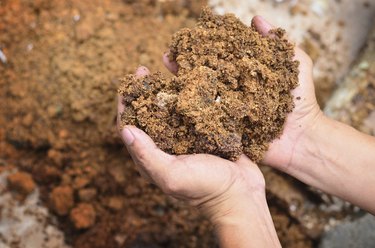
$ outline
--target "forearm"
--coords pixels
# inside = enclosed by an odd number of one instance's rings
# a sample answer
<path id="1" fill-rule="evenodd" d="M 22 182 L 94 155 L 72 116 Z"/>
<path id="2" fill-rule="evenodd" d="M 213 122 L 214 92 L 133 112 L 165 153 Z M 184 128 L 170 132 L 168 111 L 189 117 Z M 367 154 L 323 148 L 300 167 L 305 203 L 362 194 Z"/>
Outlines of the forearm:
<path id="1" fill-rule="evenodd" d="M 335 195 L 371 212 L 375 214 L 375 139 L 374 137 L 363 134 L 351 127 L 323 116 L 306 134 L 296 145 L 293 157 L 290 165 L 286 168 L 286 172 L 294 176 L 304 182 L 331 194 Z"/>
<path id="2" fill-rule="evenodd" d="M 220 247 L 227 248 L 236 247 L 234 248 L 268 247 L 281 247 L 277 235 L 264 194 L 253 194 L 251 197 L 241 203 L 241 206 L 237 208 L 235 212 L 233 212 L 214 220 L 215 227 L 220 243 Z"/>

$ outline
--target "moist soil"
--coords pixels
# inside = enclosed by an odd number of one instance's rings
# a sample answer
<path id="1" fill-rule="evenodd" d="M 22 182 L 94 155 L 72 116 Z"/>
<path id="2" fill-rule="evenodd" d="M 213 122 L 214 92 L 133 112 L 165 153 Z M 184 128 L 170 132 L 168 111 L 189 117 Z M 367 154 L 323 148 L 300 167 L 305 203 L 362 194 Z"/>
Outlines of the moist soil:
<path id="1" fill-rule="evenodd" d="M 134 125 L 146 131 L 161 149 L 173 154 L 206 153 L 217 155 L 235 161 L 243 152 L 255 162 L 261 161 L 269 143 L 280 135 L 287 115 L 293 108 L 293 97 L 290 92 L 298 85 L 298 61 L 293 61 L 295 47 L 284 38 L 284 31 L 280 29 L 271 30 L 271 36 L 263 37 L 252 27 L 247 26 L 232 14 L 222 16 L 213 14 L 211 10 L 205 8 L 195 28 L 185 28 L 173 35 L 170 47 L 170 59 L 177 62 L 178 68 L 177 76 L 167 79 L 160 73 L 138 78 L 134 75 L 125 77 L 118 91 L 122 98 L 126 109 L 121 116 L 122 125 Z"/>
<path id="2" fill-rule="evenodd" d="M 0 168 L 6 165 L 31 174 L 33 181 L 24 174 L 16 177 L 25 179 L 10 178 L 13 188 L 23 194 L 32 190 L 31 182 L 35 182 L 39 188 L 43 202 L 59 220 L 59 227 L 64 231 L 67 242 L 77 248 L 114 247 L 216 247 L 217 243 L 209 222 L 196 211 L 183 203 L 167 197 L 154 186 L 149 184 L 140 177 L 116 133 L 116 90 L 119 86 L 119 77 L 131 73 L 141 64 L 155 71 L 167 72 L 162 64 L 161 55 L 167 50 L 172 34 L 184 27 L 193 27 L 196 22 L 202 3 L 198 1 L 126 1 L 114 0 L 109 1 L 91 0 L 73 1 L 43 0 L 34 1 L 22 0 L 6 0 L 0 2 L 0 48 L 7 58 L 7 63 L 0 62 Z M 321 195 L 290 178 L 266 167 L 262 167 L 267 183 L 267 198 L 281 243 L 286 247 L 311 247 L 314 240 L 318 238 L 328 217 L 337 217 L 335 212 L 323 212 L 321 206 L 324 201 Z"/>

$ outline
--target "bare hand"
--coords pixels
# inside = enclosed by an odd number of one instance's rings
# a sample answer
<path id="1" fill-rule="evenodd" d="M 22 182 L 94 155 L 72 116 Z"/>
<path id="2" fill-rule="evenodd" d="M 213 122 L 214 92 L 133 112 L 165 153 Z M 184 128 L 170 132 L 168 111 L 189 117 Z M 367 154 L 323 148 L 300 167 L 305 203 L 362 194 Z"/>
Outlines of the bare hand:
<path id="1" fill-rule="evenodd" d="M 295 107 L 291 113 L 287 117 L 283 132 L 280 138 L 273 141 L 270 145 L 263 162 L 282 170 L 286 171 L 291 164 L 294 156 L 295 148 L 300 140 L 312 127 L 318 123 L 323 114 L 318 105 L 315 94 L 312 72 L 313 64 L 311 59 L 303 50 L 296 46 L 295 51 L 295 59 L 300 62 L 299 69 L 299 86 L 291 92 L 294 97 Z M 259 16 L 257 16 L 252 19 L 252 24 L 258 31 L 261 35 L 265 36 L 269 35 L 269 31 L 274 28 L 273 26 Z"/>

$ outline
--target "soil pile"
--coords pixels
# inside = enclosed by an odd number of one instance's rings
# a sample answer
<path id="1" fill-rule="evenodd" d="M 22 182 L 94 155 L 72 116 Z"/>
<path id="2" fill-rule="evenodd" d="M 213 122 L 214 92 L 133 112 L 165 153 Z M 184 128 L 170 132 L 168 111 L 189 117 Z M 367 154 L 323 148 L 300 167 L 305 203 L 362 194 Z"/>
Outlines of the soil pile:
<path id="1" fill-rule="evenodd" d="M 233 15 L 229 14 L 223 16 L 215 15 L 208 9 L 204 9 L 197 25 L 191 29 L 183 29 L 174 35 L 170 48 L 170 59 L 177 62 L 179 70 L 176 77 L 166 79 L 160 72 L 140 78 L 130 75 L 124 78 L 118 91 L 122 96 L 126 109 L 121 117 L 123 125 L 135 125 L 148 133 L 162 150 L 174 154 L 199 153 L 209 153 L 235 161 L 243 152 L 256 162 L 261 160 L 270 142 L 281 134 L 287 114 L 292 111 L 294 104 L 290 91 L 298 85 L 298 61 L 293 61 L 294 47 L 284 36 L 283 29 L 274 29 L 270 37 L 263 37 L 252 27 L 248 27 Z"/>

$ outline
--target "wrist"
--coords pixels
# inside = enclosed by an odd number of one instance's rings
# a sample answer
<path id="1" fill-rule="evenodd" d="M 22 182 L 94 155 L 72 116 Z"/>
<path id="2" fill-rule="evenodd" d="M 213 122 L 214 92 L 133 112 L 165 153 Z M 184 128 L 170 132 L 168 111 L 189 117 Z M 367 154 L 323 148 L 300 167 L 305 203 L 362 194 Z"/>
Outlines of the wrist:
<path id="1" fill-rule="evenodd" d="M 210 219 L 213 223 L 215 227 L 215 230 L 219 237 L 221 247 L 280 247 L 280 244 L 277 235 L 267 203 L 264 191 L 255 191 L 251 195 L 245 196 L 239 199 L 231 199 L 227 206 L 221 208 L 221 211 L 217 211 L 217 215 L 211 215 Z M 252 237 L 248 243 L 249 235 Z M 231 206 L 229 209 L 226 207 Z"/>
<path id="2" fill-rule="evenodd" d="M 308 166 L 319 157 L 319 149 L 317 149 L 319 144 L 319 140 L 322 136 L 329 135 L 324 132 L 332 125 L 332 120 L 325 116 L 323 112 L 320 110 L 311 121 L 311 122 L 296 140 L 290 160 L 288 165 L 284 171 L 290 174 L 291 171 L 296 170 L 303 170 L 303 166 Z"/>
<path id="3" fill-rule="evenodd" d="M 265 189 L 263 190 L 257 190 L 241 196 L 240 195 L 227 198 L 219 204 L 212 208 L 208 212 L 208 216 L 213 224 L 216 226 L 240 225 L 256 218 L 262 219 L 266 217 L 263 210 L 268 208 L 265 195 Z"/>
<path id="4" fill-rule="evenodd" d="M 337 146 L 341 143 L 346 143 L 342 139 L 338 139 L 337 133 L 340 129 L 341 123 L 329 118 L 322 113 L 321 113 L 317 120 L 306 132 L 296 145 L 290 165 L 286 168 L 285 172 L 307 184 L 320 189 L 328 193 L 333 193 L 333 192 L 338 179 L 346 177 L 345 172 L 335 166 L 335 162 L 339 158 Z"/>
<path id="5" fill-rule="evenodd" d="M 228 181 L 219 189 L 216 188 L 217 191 L 194 203 L 193 204 L 215 224 L 219 223 L 225 219 L 234 219 L 243 213 L 247 212 L 246 210 L 255 203 L 261 207 L 267 206 L 265 187 L 265 180 L 263 175 L 257 165 L 256 165 L 249 160 L 247 161 L 242 161 L 241 164 L 233 165 L 233 170 L 231 170 L 232 175 Z"/>

